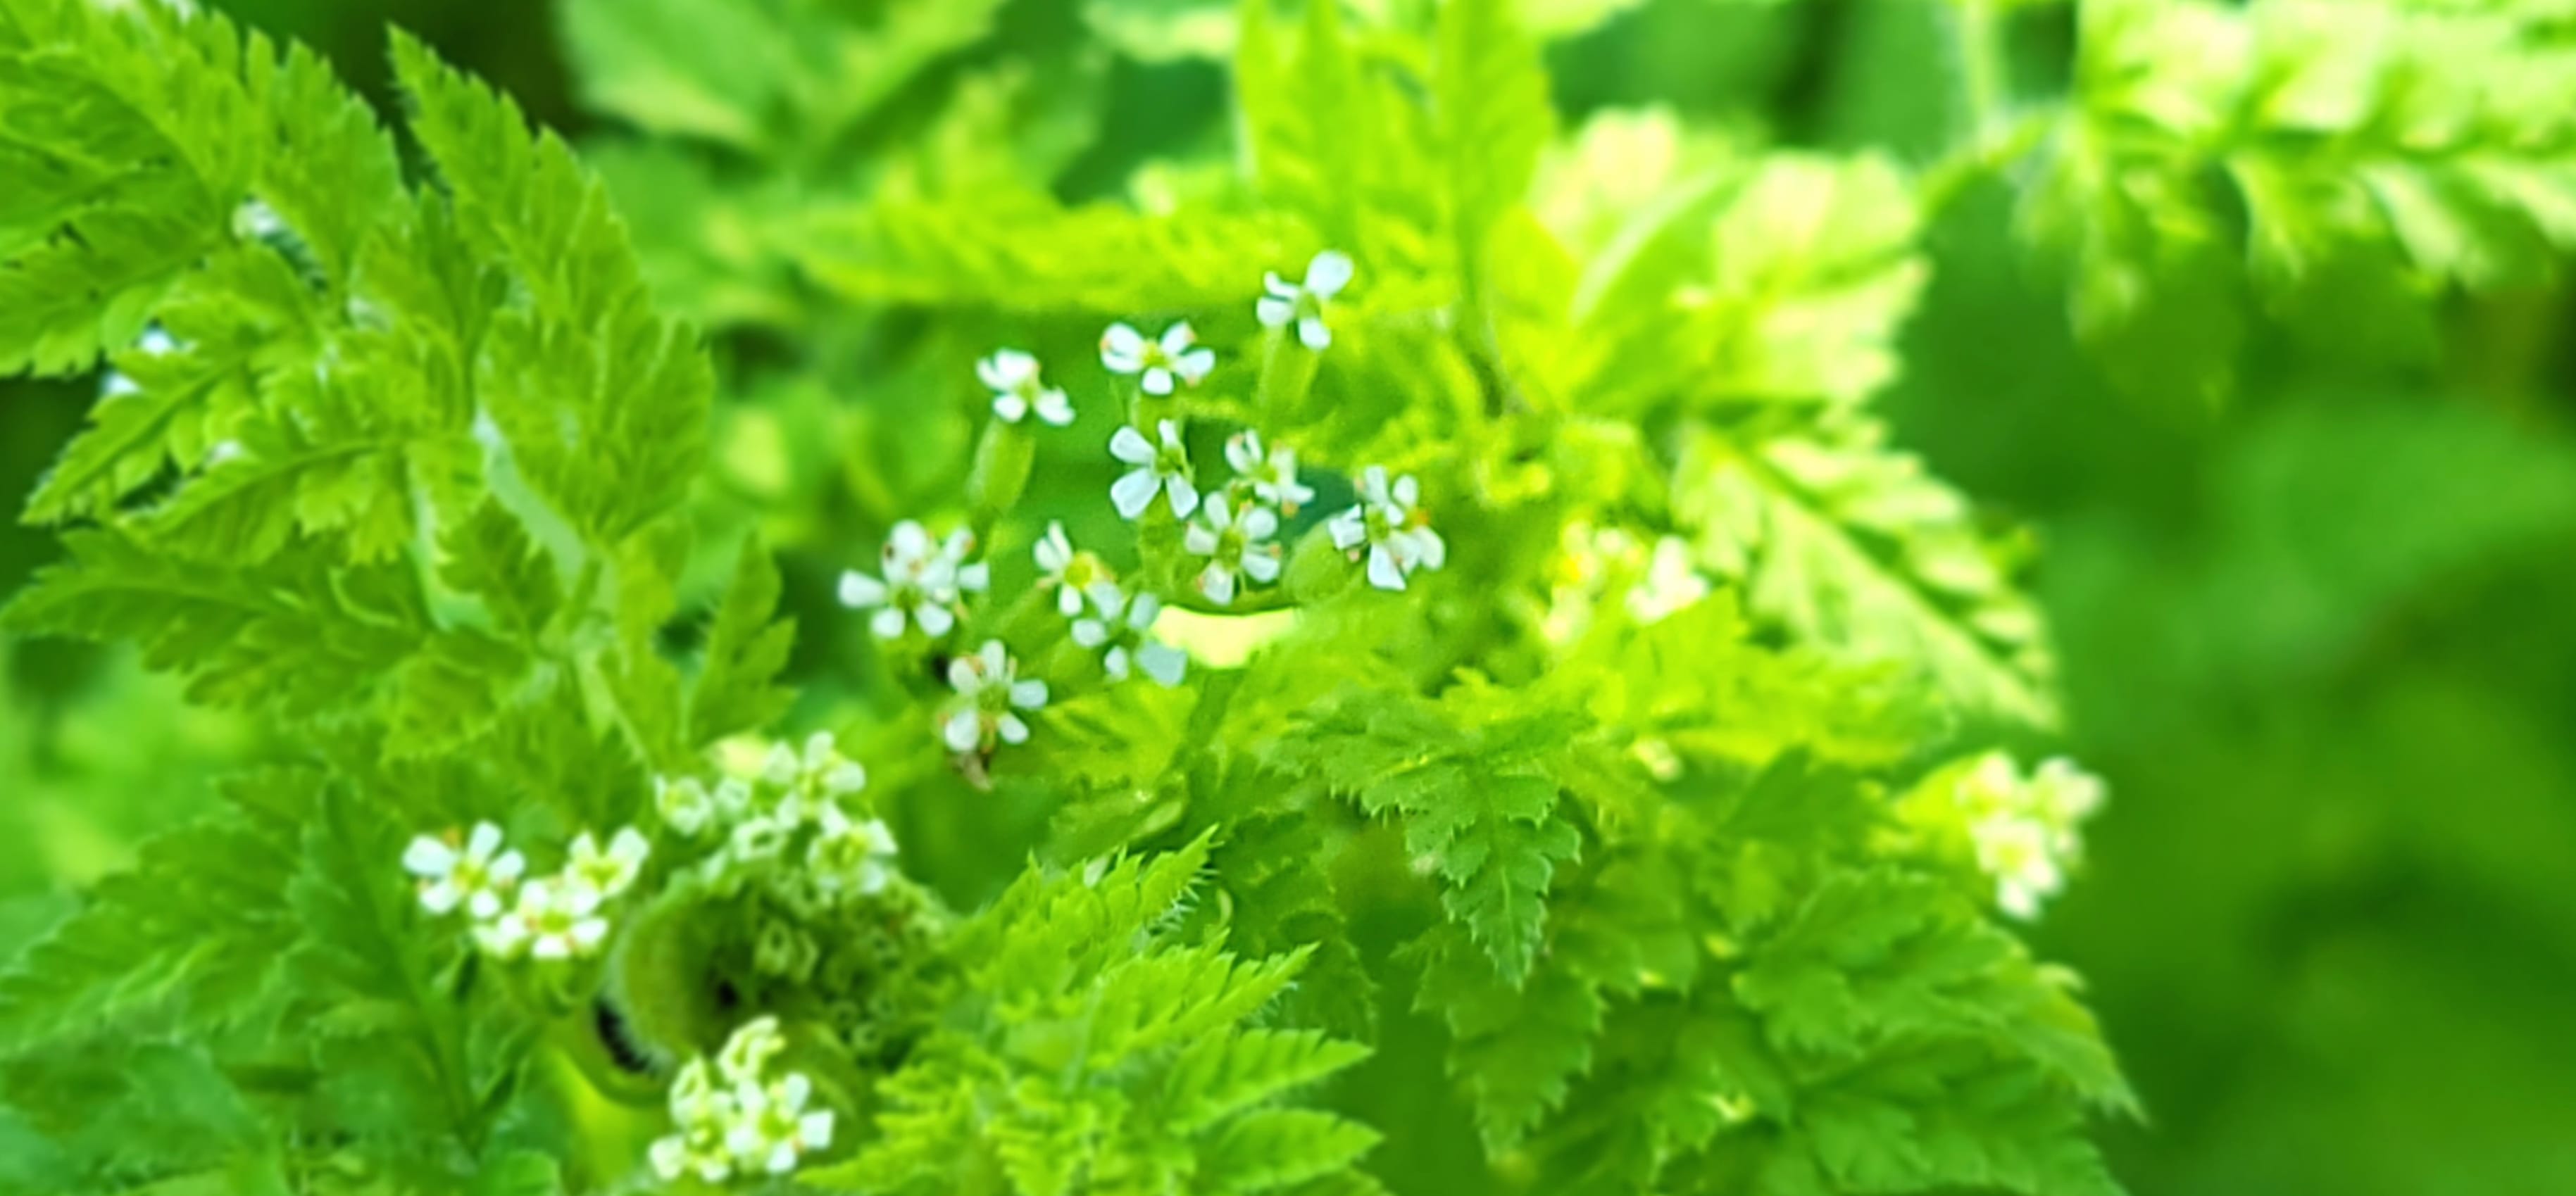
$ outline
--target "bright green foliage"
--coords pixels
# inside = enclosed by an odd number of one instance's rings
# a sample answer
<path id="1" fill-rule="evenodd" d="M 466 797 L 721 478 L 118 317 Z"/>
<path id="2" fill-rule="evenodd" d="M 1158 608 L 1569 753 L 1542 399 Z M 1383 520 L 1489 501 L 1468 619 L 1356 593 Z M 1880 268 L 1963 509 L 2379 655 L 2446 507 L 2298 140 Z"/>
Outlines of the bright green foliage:
<path id="1" fill-rule="evenodd" d="M 826 1188 L 870 1192 L 1012 1193 L 1043 1196 L 1072 1192 L 1266 1192 L 1339 1175 L 1378 1138 L 1373 1131 L 1328 1112 L 1277 1107 L 1274 1099 L 1351 1066 L 1366 1051 L 1311 1031 L 1264 1029 L 1253 1020 L 1297 978 L 1307 953 L 1257 958 L 1237 956 L 1178 917 L 1210 855 L 1205 837 L 1176 853 L 1100 862 L 1090 875 L 1026 875 L 954 939 L 974 997 L 959 1024 L 924 1043 L 915 1059 L 884 1081 L 883 1137 L 842 1166 L 808 1177 Z"/>
<path id="2" fill-rule="evenodd" d="M 2420 357 L 2432 350 L 2432 303 L 2449 286 L 2485 289 L 2530 280 L 2576 238 L 2576 132 L 2568 122 L 2576 81 L 2545 7 L 2266 0 L 2242 7 L 2187 0 L 2117 0 L 2083 5 L 2075 89 L 2064 112 L 2050 114 L 2043 173 L 2025 199 L 2029 233 L 2071 257 L 2076 327 L 2126 381 L 2144 390 L 2205 398 L 2223 395 L 2253 322 L 2277 321 L 2340 350 Z"/>

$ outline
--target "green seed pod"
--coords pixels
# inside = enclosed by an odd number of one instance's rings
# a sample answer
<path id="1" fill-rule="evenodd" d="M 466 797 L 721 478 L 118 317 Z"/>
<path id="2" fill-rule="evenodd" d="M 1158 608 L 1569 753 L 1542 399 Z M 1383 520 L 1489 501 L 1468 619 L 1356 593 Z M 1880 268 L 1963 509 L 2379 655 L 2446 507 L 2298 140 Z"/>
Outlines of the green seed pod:
<path id="1" fill-rule="evenodd" d="M 1020 500 L 1031 472 L 1034 458 L 1034 441 L 1023 428 L 996 420 L 989 422 L 979 442 L 967 485 L 971 521 L 979 534 L 987 534 L 998 519 Z"/>

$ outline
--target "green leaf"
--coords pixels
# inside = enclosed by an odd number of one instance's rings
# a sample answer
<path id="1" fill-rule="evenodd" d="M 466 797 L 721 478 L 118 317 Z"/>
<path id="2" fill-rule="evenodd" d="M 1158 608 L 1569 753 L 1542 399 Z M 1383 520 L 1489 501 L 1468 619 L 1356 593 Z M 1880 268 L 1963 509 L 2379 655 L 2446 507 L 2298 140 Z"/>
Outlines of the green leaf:
<path id="1" fill-rule="evenodd" d="M 1346 1167 L 1380 1141 L 1377 1132 L 1327 1112 L 1299 1109 L 1271 1109 L 1253 1113 L 1232 1121 L 1214 1135 L 1201 1165 L 1204 1172 L 1220 1192 L 1245 1193 L 1269 1191 L 1317 1178 Z"/>
<path id="2" fill-rule="evenodd" d="M 1503 212 L 1521 202 L 1529 188 L 1540 153 L 1555 133 L 1547 80 L 1536 43 L 1520 25 L 1515 0 L 1453 0 L 1440 6 L 1433 67 L 1433 101 L 1439 121 L 1443 166 L 1451 196 L 1451 214 L 1460 260 L 1473 268 L 1483 257 L 1487 235 Z"/>
<path id="3" fill-rule="evenodd" d="M 689 742 L 702 747 L 728 735 L 761 728 L 785 712 L 794 694 L 774 684 L 794 645 L 795 625 L 793 619 L 775 618 L 782 583 L 776 565 L 756 539 L 744 544 L 735 576 L 708 632 L 705 660 L 689 697 Z"/>

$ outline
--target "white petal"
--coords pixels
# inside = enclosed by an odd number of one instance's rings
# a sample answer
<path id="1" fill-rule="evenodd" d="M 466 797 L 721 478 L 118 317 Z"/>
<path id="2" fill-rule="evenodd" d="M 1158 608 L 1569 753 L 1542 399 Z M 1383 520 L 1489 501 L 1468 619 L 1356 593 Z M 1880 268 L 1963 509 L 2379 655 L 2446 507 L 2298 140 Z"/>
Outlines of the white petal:
<path id="1" fill-rule="evenodd" d="M 1114 620 L 1124 608 L 1126 600 L 1124 593 L 1113 582 L 1101 580 L 1091 583 L 1085 590 L 1086 595 L 1105 619 Z"/>
<path id="2" fill-rule="evenodd" d="M 1285 280 L 1275 271 L 1264 271 L 1264 289 L 1267 294 L 1292 301 L 1302 293 L 1302 288 Z"/>
<path id="3" fill-rule="evenodd" d="M 1083 607 L 1083 599 L 1078 590 L 1068 584 L 1057 589 L 1057 605 L 1060 612 L 1067 617 L 1073 617 L 1079 615 Z"/>
<path id="4" fill-rule="evenodd" d="M 997 639 L 988 639 L 978 650 L 977 654 L 985 672 L 990 677 L 1008 677 L 1013 667 L 1005 645 Z"/>
<path id="5" fill-rule="evenodd" d="M 1330 298 L 1349 284 L 1355 273 L 1355 264 L 1349 256 L 1338 251 L 1326 250 L 1316 255 L 1310 262 L 1305 278 L 1305 289 L 1319 298 Z"/>
<path id="6" fill-rule="evenodd" d="M 1084 618 L 1078 620 L 1071 626 L 1070 636 L 1078 645 L 1087 649 L 1096 648 L 1108 640 L 1108 632 L 1106 626 L 1097 619 Z"/>
<path id="7" fill-rule="evenodd" d="M 827 772 L 823 780 L 825 791 L 837 795 L 859 792 L 865 788 L 867 775 L 864 767 L 854 762 L 845 761 L 835 766 Z"/>
<path id="8" fill-rule="evenodd" d="M 612 839 L 609 849 L 609 857 L 623 864 L 638 865 L 649 856 L 649 840 L 632 826 L 621 829 Z"/>
<path id="9" fill-rule="evenodd" d="M 933 638 L 945 635 L 955 625 L 956 619 L 954 613 L 944 606 L 930 603 L 926 603 L 914 609 L 913 616 L 925 634 Z"/>
<path id="10" fill-rule="evenodd" d="M 487 873 L 497 883 L 507 883 L 515 881 L 523 874 L 525 867 L 525 858 L 520 852 L 513 850 L 504 853 L 488 865 Z"/>
<path id="11" fill-rule="evenodd" d="M 1011 704 L 1024 709 L 1040 709 L 1046 704 L 1049 694 L 1048 686 L 1043 680 L 1031 680 L 1017 681 L 1011 686 L 1009 697 Z"/>
<path id="12" fill-rule="evenodd" d="M 960 709 L 949 717 L 943 728 L 943 739 L 951 750 L 960 753 L 972 751 L 980 739 L 980 722 L 973 709 Z"/>
<path id="13" fill-rule="evenodd" d="M 537 959 L 556 960 L 568 958 L 572 953 L 572 946 L 563 936 L 550 934 L 536 938 L 531 953 Z"/>
<path id="14" fill-rule="evenodd" d="M 1136 662 L 1146 674 L 1167 688 L 1179 685 L 1185 676 L 1187 659 L 1186 654 L 1171 646 L 1157 641 L 1147 641 L 1137 649 Z"/>
<path id="15" fill-rule="evenodd" d="M 989 564 L 981 562 L 960 567 L 956 572 L 955 583 L 959 588 L 971 593 L 984 593 L 989 587 Z"/>
<path id="16" fill-rule="evenodd" d="M 1394 591 L 1405 589 L 1405 580 L 1394 552 L 1384 543 L 1371 545 L 1368 558 L 1367 573 L 1369 581 L 1379 588 Z"/>
<path id="17" fill-rule="evenodd" d="M 1382 504 L 1389 501 L 1388 488 L 1388 476 L 1383 466 L 1371 465 L 1364 470 L 1358 488 L 1360 494 L 1366 502 Z"/>
<path id="18" fill-rule="evenodd" d="M 1134 426 L 1121 426 L 1113 435 L 1108 447 L 1110 453 L 1114 458 L 1132 465 L 1150 465 L 1155 459 L 1156 454 L 1154 446 Z"/>
<path id="19" fill-rule="evenodd" d="M 1423 566 L 1433 569 L 1442 568 L 1445 564 L 1445 542 L 1436 531 L 1428 527 L 1412 529 L 1410 535 L 1417 557 Z"/>
<path id="20" fill-rule="evenodd" d="M 996 416 L 1005 423 L 1016 424 L 1026 417 L 1028 405 L 1025 399 L 1015 393 L 998 394 L 993 401 L 993 410 Z"/>
<path id="21" fill-rule="evenodd" d="M 925 561 L 931 556 L 934 546 L 925 528 L 917 520 L 900 521 L 891 531 L 884 552 L 888 560 L 915 564 Z"/>
<path id="22" fill-rule="evenodd" d="M 415 838 L 407 847 L 403 857 L 403 866 L 408 871 L 421 877 L 440 877 L 452 872 L 459 858 L 457 851 L 435 836 L 424 835 Z"/>
<path id="23" fill-rule="evenodd" d="M 1122 518 L 1130 520 L 1139 519 L 1151 503 L 1159 483 L 1157 475 L 1149 468 L 1139 468 L 1124 475 L 1112 483 L 1110 494 L 1114 507 Z"/>
<path id="24" fill-rule="evenodd" d="M 1129 652 L 1123 645 L 1113 647 L 1104 655 L 1103 664 L 1105 675 L 1113 682 L 1125 680 L 1129 673 L 1128 662 Z"/>
<path id="25" fill-rule="evenodd" d="M 766 1160 L 766 1169 L 773 1174 L 784 1174 L 794 1170 L 798 1157 L 794 1143 L 781 1142 L 772 1148 Z"/>
<path id="26" fill-rule="evenodd" d="M 1046 533 L 1033 547 L 1033 555 L 1036 563 L 1041 570 L 1052 573 L 1061 572 L 1071 561 L 1072 547 L 1060 521 L 1050 521 Z"/>
<path id="27" fill-rule="evenodd" d="M 1239 474 L 1249 475 L 1255 472 L 1263 462 L 1260 441 L 1257 433 L 1246 431 L 1228 438 L 1225 444 L 1225 456 L 1230 467 Z"/>
<path id="28" fill-rule="evenodd" d="M 1235 592 L 1234 573 L 1221 565 L 1211 564 L 1199 573 L 1196 580 L 1197 588 L 1212 602 L 1221 606 L 1230 604 Z"/>
<path id="29" fill-rule="evenodd" d="M 1265 296 L 1256 301 L 1256 314 L 1258 322 L 1264 327 L 1275 328 L 1286 327 L 1294 318 L 1294 305 L 1288 300 L 1270 296 Z"/>
<path id="30" fill-rule="evenodd" d="M 1200 348 L 1181 355 L 1176 362 L 1177 369 L 1183 379 L 1191 385 L 1196 385 L 1212 372 L 1216 364 L 1216 355 L 1213 349 Z"/>
<path id="31" fill-rule="evenodd" d="M 1409 509 L 1419 504 L 1419 485 L 1414 475 L 1409 474 L 1396 479 L 1390 492 L 1395 503 Z"/>
<path id="32" fill-rule="evenodd" d="M 949 660 L 946 672 L 947 678 L 953 689 L 960 693 L 969 694 L 979 691 L 983 686 L 983 675 L 978 669 L 976 659 L 969 656 L 957 656 Z"/>
<path id="33" fill-rule="evenodd" d="M 1069 425 L 1074 419 L 1075 413 L 1065 392 L 1059 389 L 1052 389 L 1041 393 L 1034 407 L 1035 412 L 1042 421 L 1052 426 L 1061 427 Z"/>
<path id="34" fill-rule="evenodd" d="M 1159 598 L 1149 593 L 1139 593 L 1130 607 L 1127 620 L 1130 627 L 1141 630 L 1150 627 L 1158 618 L 1162 604 Z"/>
<path id="35" fill-rule="evenodd" d="M 1206 556 L 1215 553 L 1219 540 L 1217 532 L 1205 524 L 1191 523 L 1184 530 L 1184 548 L 1193 555 Z M 1221 505 L 1212 501 L 1208 508 L 1212 515 Z"/>
<path id="36" fill-rule="evenodd" d="M 1200 496 L 1189 478 L 1175 474 L 1164 479 L 1164 487 L 1173 515 L 1179 519 L 1187 519 L 1199 506 Z"/>
<path id="37" fill-rule="evenodd" d="M 1280 558 L 1273 552 L 1248 551 L 1242 559 L 1241 566 L 1244 572 L 1263 584 L 1275 582 L 1282 570 Z"/>
<path id="38" fill-rule="evenodd" d="M 1030 733 L 1026 724 L 1015 715 L 1005 712 L 996 719 L 996 726 L 999 736 L 1004 742 L 1015 745 L 1027 742 Z"/>
<path id="39" fill-rule="evenodd" d="M 1336 548 L 1346 551 L 1355 547 L 1366 539 L 1365 517 L 1361 508 L 1354 507 L 1331 518 L 1327 524 L 1328 533 Z"/>
<path id="40" fill-rule="evenodd" d="M 1189 350 L 1195 342 L 1195 332 L 1185 320 L 1169 326 L 1160 338 L 1159 345 L 1167 355 L 1177 357 Z"/>
<path id="41" fill-rule="evenodd" d="M 871 633 L 882 639 L 893 639 L 901 637 L 904 633 L 906 622 L 905 614 L 900 607 L 888 606 L 877 611 L 870 620 Z"/>
<path id="42" fill-rule="evenodd" d="M 845 571 L 839 580 L 838 597 L 843 605 L 854 608 L 879 606 L 885 602 L 887 588 L 881 580 L 856 571 Z"/>
<path id="43" fill-rule="evenodd" d="M 489 860 L 500 847 L 503 839 L 501 828 L 489 821 L 481 821 L 474 826 L 468 836 L 464 854 L 467 859 L 480 862 Z"/>
<path id="44" fill-rule="evenodd" d="M 831 1142 L 834 1124 L 834 1113 L 828 1109 L 804 1115 L 798 1122 L 798 1137 L 806 1150 L 815 1151 L 826 1150 Z"/>
<path id="45" fill-rule="evenodd" d="M 422 888 L 420 892 L 420 901 L 429 912 L 436 915 L 444 915 L 454 910 L 464 898 L 463 890 L 451 880 L 443 879 Z M 497 897 L 486 891 L 477 894 L 478 900 L 487 899 L 493 913 L 498 913 L 499 903 Z M 478 914 L 477 917 L 487 917 L 491 914 Z"/>
<path id="46" fill-rule="evenodd" d="M 1127 358 L 1133 358 L 1141 355 L 1146 343 L 1141 333 L 1128 323 L 1114 323 L 1104 330 L 1100 344 L 1105 358 L 1111 355 Z"/>
<path id="47" fill-rule="evenodd" d="M 586 918 L 574 924 L 571 933 L 572 942 L 578 952 L 586 955 L 596 948 L 606 936 L 610 925 L 604 920 L 597 918 Z"/>
<path id="48" fill-rule="evenodd" d="M 1310 350 L 1320 352 L 1328 348 L 1332 341 L 1331 331 L 1321 316 L 1309 316 L 1298 321 L 1298 331 L 1300 342 Z"/>
<path id="49" fill-rule="evenodd" d="M 1277 515 L 1266 508 L 1256 506 L 1249 508 L 1244 517 L 1244 534 L 1249 541 L 1267 540 L 1276 534 L 1279 525 Z"/>
<path id="50" fill-rule="evenodd" d="M 1159 396 L 1169 396 L 1173 391 L 1175 386 L 1173 374 L 1163 367 L 1157 366 L 1144 371 L 1141 382 L 1142 389 L 1147 393 Z"/>

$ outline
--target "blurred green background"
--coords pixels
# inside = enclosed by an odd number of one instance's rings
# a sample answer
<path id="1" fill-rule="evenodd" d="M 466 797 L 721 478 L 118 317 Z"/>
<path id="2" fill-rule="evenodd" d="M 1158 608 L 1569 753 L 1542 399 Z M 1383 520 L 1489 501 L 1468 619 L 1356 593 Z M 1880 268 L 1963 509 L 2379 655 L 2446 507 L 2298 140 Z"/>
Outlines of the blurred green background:
<path id="1" fill-rule="evenodd" d="M 2091 870 L 2038 931 L 2043 950 L 2078 967 L 2150 1110 L 2150 1123 L 2107 1131 L 2116 1169 L 2139 1194 L 2576 1193 L 2576 617 L 2575 314 L 2563 289 L 2455 302 L 2438 364 L 2391 370 L 2325 364 L 2290 344 L 2257 343 L 2242 395 L 2217 414 L 2159 408 L 2115 394 L 2071 341 L 2060 286 L 2010 242 L 2008 195 L 1993 185 L 1948 208 L 1931 234 L 1936 279 L 1906 338 L 1906 377 L 1883 404 L 1937 472 L 2038 531 L 2046 552 L 2035 582 L 2058 630 L 2076 754 L 2112 781 L 2114 804 L 2093 829 Z M 1933 157 L 1956 122 L 1948 53 L 1929 0 L 1810 0 L 1775 5 L 1652 0 L 1551 51 L 1559 105 L 1570 119 L 1606 106 L 1666 102 L 1695 120 L 1785 144 Z M 0 945 L 8 945 L 199 796 L 206 774 L 263 750 L 247 722 L 193 710 L 126 656 L 57 644 L 0 643 Z M 550 5 L 519 0 L 241 0 L 220 7 L 323 50 L 379 103 L 385 101 L 384 24 L 401 23 L 577 139 L 588 133 Z M 1219 67 L 1116 58 L 1098 78 L 1106 131 L 1066 172 L 1067 188 L 1115 189 L 1126 166 L 1154 152 L 1225 136 Z M 0 383 L 0 493 L 24 495 L 81 418 L 96 384 Z M 1083 9 L 1170 16 L 1188 0 L 1017 0 L 1001 25 L 1043 39 L 1079 29 Z M 2063 75 L 2073 29 L 2061 11 L 2016 23 L 2017 75 L 2036 89 Z M 13 590 L 54 551 L 45 533 L 0 526 L 0 594 Z M 811 635 L 826 616 L 824 581 L 790 570 Z"/>

